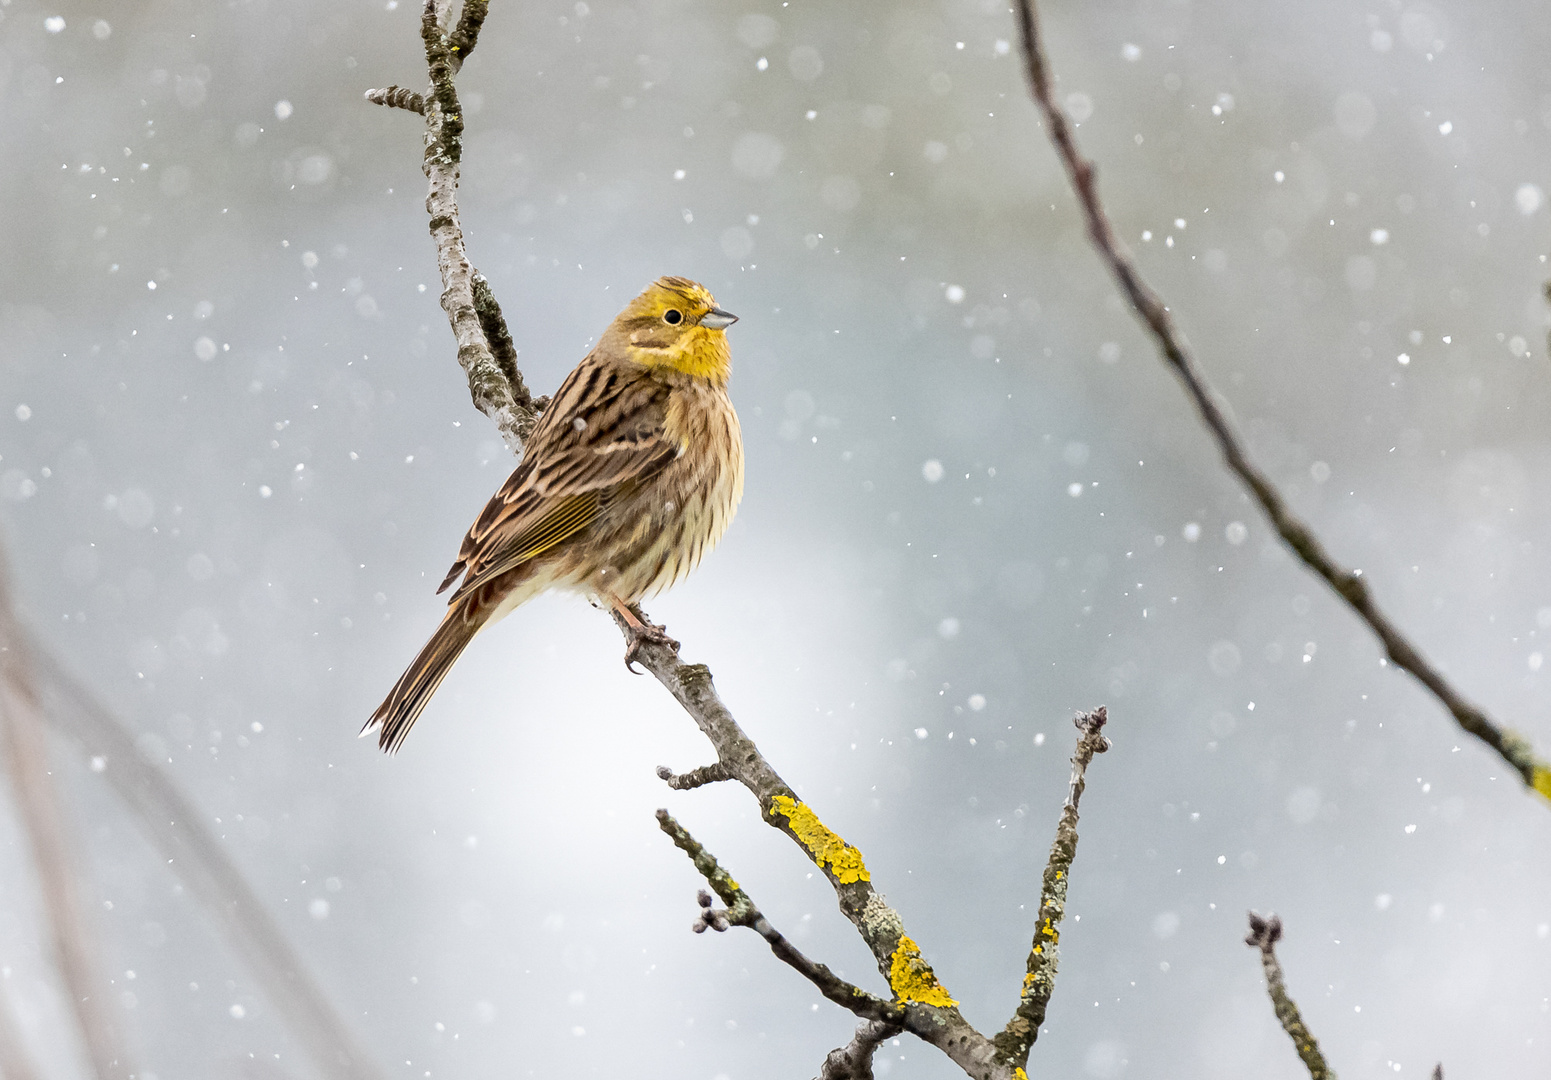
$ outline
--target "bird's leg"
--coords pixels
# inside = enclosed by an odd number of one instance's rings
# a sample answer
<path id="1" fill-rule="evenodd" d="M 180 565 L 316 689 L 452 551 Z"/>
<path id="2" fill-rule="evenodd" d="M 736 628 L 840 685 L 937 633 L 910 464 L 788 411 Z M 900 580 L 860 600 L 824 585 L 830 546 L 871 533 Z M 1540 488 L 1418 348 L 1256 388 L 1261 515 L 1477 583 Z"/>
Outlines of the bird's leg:
<path id="1" fill-rule="evenodd" d="M 610 604 L 627 625 L 628 642 L 624 659 L 627 669 L 633 673 L 640 674 L 633 666 L 642 646 L 647 643 L 666 645 L 677 653 L 680 643 L 666 634 L 666 627 L 648 621 L 637 605 L 625 603 L 617 597 L 609 596 Z"/>

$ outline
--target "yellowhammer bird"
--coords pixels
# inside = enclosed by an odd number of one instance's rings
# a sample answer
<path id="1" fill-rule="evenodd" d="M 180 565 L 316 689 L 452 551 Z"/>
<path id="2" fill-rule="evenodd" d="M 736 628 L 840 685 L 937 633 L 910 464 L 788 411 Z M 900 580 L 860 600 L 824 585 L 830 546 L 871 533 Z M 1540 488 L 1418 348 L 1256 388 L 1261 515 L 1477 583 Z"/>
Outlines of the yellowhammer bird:
<path id="1" fill-rule="evenodd" d="M 741 498 L 744 470 L 739 422 L 727 392 L 730 356 L 724 330 L 736 321 L 702 285 L 676 276 L 655 281 L 620 313 L 547 405 L 518 466 L 471 527 L 439 592 L 463 577 L 438 628 L 364 727 L 363 734 L 380 725 L 379 746 L 395 752 L 462 651 L 479 631 L 550 587 L 580 592 L 620 612 L 632 629 L 627 665 L 643 640 L 669 641 L 662 628 L 645 622 L 633 604 L 666 588 L 690 571 L 723 535 Z"/>

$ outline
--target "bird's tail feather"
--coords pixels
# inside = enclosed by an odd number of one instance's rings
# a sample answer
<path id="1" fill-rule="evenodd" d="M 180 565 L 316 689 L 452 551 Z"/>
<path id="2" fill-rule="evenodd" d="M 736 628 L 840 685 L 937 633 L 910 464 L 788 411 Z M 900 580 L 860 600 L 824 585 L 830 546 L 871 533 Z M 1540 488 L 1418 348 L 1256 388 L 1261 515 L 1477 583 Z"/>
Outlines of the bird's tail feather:
<path id="1" fill-rule="evenodd" d="M 379 727 L 379 748 L 390 754 L 396 752 L 409 730 L 464 649 L 483 626 L 487 614 L 470 596 L 450 606 L 440 625 L 363 728 L 362 737 Z"/>

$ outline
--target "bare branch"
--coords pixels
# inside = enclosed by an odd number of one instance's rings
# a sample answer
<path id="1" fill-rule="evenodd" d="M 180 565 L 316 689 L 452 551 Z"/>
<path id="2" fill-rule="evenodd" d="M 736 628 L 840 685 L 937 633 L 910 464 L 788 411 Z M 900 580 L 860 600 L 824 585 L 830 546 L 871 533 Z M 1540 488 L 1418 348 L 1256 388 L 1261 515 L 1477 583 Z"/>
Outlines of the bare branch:
<path id="1" fill-rule="evenodd" d="M 465 372 L 475 407 L 492 420 L 512 452 L 519 454 L 537 419 L 537 408 L 520 381 L 512 354 L 508 372 L 494 353 L 485 327 L 499 325 L 499 335 L 509 347 L 511 339 L 492 296 L 485 305 L 476 304 L 476 273 L 466 255 L 457 202 L 463 118 L 453 78 L 468 50 L 472 48 L 482 16 L 471 20 L 471 9 L 484 9 L 482 0 L 466 5 L 459 31 L 467 31 L 461 53 L 443 30 L 440 16 L 446 11 L 433 0 L 427 0 L 421 23 L 431 85 L 425 100 L 426 133 L 423 169 L 429 184 L 427 207 L 443 285 L 441 301 L 458 346 L 458 360 Z"/>
<path id="2" fill-rule="evenodd" d="M 872 1062 L 874 1054 L 882 1042 L 899 1034 L 902 1029 L 879 1021 L 866 1020 L 859 1025 L 851 1041 L 846 1045 L 830 1052 L 821 1069 L 818 1080 L 874 1080 Z"/>
<path id="3" fill-rule="evenodd" d="M 103 763 L 103 775 L 134 814 L 143 832 L 166 859 L 169 867 L 204 906 L 261 985 L 267 997 L 323 1075 L 341 1080 L 382 1080 L 369 1055 L 310 974 L 305 963 L 204 823 L 205 819 L 162 772 L 139 753 L 133 735 L 102 706 L 88 690 L 43 649 L 33 645 L 34 662 L 46 690 L 47 719 Z"/>
<path id="4" fill-rule="evenodd" d="M 454 73 L 458 71 L 476 46 L 479 33 L 488 11 L 488 0 L 465 0 L 458 24 L 449 36 L 449 45 L 454 57 Z"/>
<path id="5" fill-rule="evenodd" d="M 719 761 L 710 765 L 701 767 L 684 774 L 674 774 L 667 766 L 659 766 L 655 774 L 675 790 L 690 790 L 711 783 L 729 780 L 734 778 L 723 763 Z"/>
<path id="6" fill-rule="evenodd" d="M 1108 751 L 1110 745 L 1102 730 L 1107 721 L 1107 709 L 1102 706 L 1091 712 L 1078 714 L 1073 721 L 1080 734 L 1073 757 L 1069 788 L 1044 874 L 1035 934 L 1027 962 L 1020 1002 L 1011 1020 L 995 1040 L 1002 1060 L 1018 1068 L 1026 1065 L 1031 1046 L 1037 1039 L 1053 990 L 1059 962 L 1059 926 L 1064 916 L 1069 877 L 1078 842 L 1078 807 L 1086 785 L 1085 773 L 1094 756 Z"/>
<path id="7" fill-rule="evenodd" d="M 86 1046 L 87 1054 L 98 1080 L 127 1077 L 137 1072 L 130 1058 L 106 979 L 97 966 L 101 949 L 81 896 L 79 844 L 68 825 L 50 764 L 28 644 L 16 620 L 4 558 L 0 554 L 0 727 L 19 815 L 30 840 L 51 929 L 56 961 Z"/>
<path id="8" fill-rule="evenodd" d="M 837 976 L 826 966 L 810 960 L 769 923 L 745 892 L 718 863 L 716 859 L 665 810 L 658 810 L 656 815 L 660 827 L 690 858 L 695 867 L 727 906 L 726 912 L 712 912 L 712 918 L 722 916 L 728 924 L 752 928 L 765 939 L 776 956 L 806 978 L 827 998 L 865 1019 L 903 1027 L 905 1010 L 900 1006 L 873 995 Z M 702 911 L 710 911 L 709 897 L 702 894 Z M 718 929 L 713 922 L 703 915 L 702 920 Z"/>
<path id="9" fill-rule="evenodd" d="M 1335 1076 L 1326 1063 L 1314 1038 L 1305 1025 L 1295 1004 L 1287 993 L 1280 965 L 1273 948 L 1282 935 L 1282 923 L 1275 914 L 1264 917 L 1252 911 L 1248 915 L 1250 931 L 1245 943 L 1260 951 L 1269 994 L 1279 1022 L 1292 1041 L 1312 1080 L 1335 1080 Z"/>
<path id="10" fill-rule="evenodd" d="M 1142 278 L 1117 238 L 1098 194 L 1094 166 L 1079 150 L 1063 109 L 1055 100 L 1049 68 L 1043 50 L 1034 0 L 1016 0 L 1027 77 L 1051 141 L 1066 170 L 1086 220 L 1090 240 L 1186 390 L 1230 469 L 1245 483 L 1282 539 L 1378 636 L 1390 661 L 1416 678 L 1453 715 L 1460 727 L 1494 749 L 1521 777 L 1524 783 L 1551 801 L 1551 766 L 1537 757 L 1527 739 L 1493 721 L 1484 711 L 1461 696 L 1376 606 L 1360 571 L 1346 569 L 1333 560 L 1310 527 L 1290 512 L 1280 493 L 1253 463 L 1219 403 L 1219 394 L 1212 388 L 1174 324 L 1168 308 Z"/>

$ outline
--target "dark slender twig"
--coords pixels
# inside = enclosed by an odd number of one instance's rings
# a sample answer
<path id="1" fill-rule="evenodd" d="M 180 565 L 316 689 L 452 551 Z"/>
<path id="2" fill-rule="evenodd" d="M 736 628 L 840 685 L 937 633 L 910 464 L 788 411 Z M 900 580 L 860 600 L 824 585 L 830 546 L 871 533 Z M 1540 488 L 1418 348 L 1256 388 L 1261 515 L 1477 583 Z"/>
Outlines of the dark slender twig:
<path id="1" fill-rule="evenodd" d="M 1274 947 L 1281 937 L 1283 928 L 1280 919 L 1274 914 L 1264 917 L 1252 911 L 1248 915 L 1250 931 L 1244 942 L 1260 951 L 1267 987 L 1278 1021 L 1291 1039 L 1312 1080 L 1335 1080 L 1335 1076 L 1325 1061 L 1313 1036 L 1305 1025 L 1295 1004 L 1287 993 L 1280 964 L 1275 955 Z"/>
<path id="2" fill-rule="evenodd" d="M 700 767 L 684 774 L 675 774 L 667 766 L 659 766 L 656 770 L 656 775 L 675 790 L 690 790 L 711 783 L 720 782 L 732 779 L 732 775 L 723 763 L 719 761 L 710 765 Z"/>
<path id="3" fill-rule="evenodd" d="M 1186 390 L 1230 469 L 1245 483 L 1282 539 L 1314 573 L 1324 580 L 1378 636 L 1390 661 L 1416 678 L 1453 715 L 1460 727 L 1494 749 L 1530 787 L 1551 801 L 1551 766 L 1537 757 L 1527 739 L 1493 721 L 1484 711 L 1464 698 L 1378 608 L 1360 571 L 1346 570 L 1331 557 L 1310 527 L 1291 512 L 1281 494 L 1252 462 L 1212 388 L 1174 324 L 1168 308 L 1144 280 L 1119 241 L 1098 194 L 1094 165 L 1079 150 L 1065 112 L 1054 97 L 1051 74 L 1044 54 L 1034 0 L 1016 0 L 1027 77 L 1051 141 L 1066 170 L 1086 220 L 1090 240 Z"/>
<path id="4" fill-rule="evenodd" d="M 476 46 L 479 33 L 488 12 L 488 0 L 465 0 L 458 23 L 447 39 L 456 60 L 455 72 L 459 70 Z"/>
<path id="5" fill-rule="evenodd" d="M 1001 1059 L 1016 1067 L 1025 1067 L 1032 1044 L 1037 1040 L 1054 988 L 1059 960 L 1059 926 L 1064 916 L 1069 877 L 1078 842 L 1077 826 L 1079 805 L 1086 783 L 1086 770 L 1095 755 L 1106 752 L 1110 745 L 1102 730 L 1107 721 L 1107 709 L 1102 706 L 1091 712 L 1078 714 L 1073 721 L 1080 734 L 1073 757 L 1068 794 L 1061 813 L 1043 879 L 1035 933 L 1026 966 L 1026 973 L 1016 1013 L 995 1040 Z"/>
<path id="6" fill-rule="evenodd" d="M 132 812 L 145 835 L 166 859 L 168 867 L 201 903 L 241 957 L 302 1048 L 312 1057 L 322 1075 L 340 1080 L 382 1080 L 368 1053 L 310 974 L 306 964 L 204 822 L 205 818 L 161 771 L 139 752 L 133 734 L 101 705 L 90 691 L 36 642 L 29 642 L 44 694 L 46 719 L 102 763 L 102 774 Z"/>
<path id="7" fill-rule="evenodd" d="M 826 1057 L 817 1080 L 874 1080 L 872 1061 L 879 1046 L 886 1040 L 899 1034 L 902 1028 L 879 1021 L 865 1020 L 858 1027 L 851 1041 L 844 1046 L 831 1051 Z"/>
<path id="8" fill-rule="evenodd" d="M 29 645 L 16 618 L 4 556 L 0 553 L 0 729 L 20 818 L 28 836 L 44 899 L 56 960 L 97 1080 L 118 1080 L 138 1072 L 131 1060 L 106 978 L 98 966 L 101 949 L 81 893 L 80 845 L 70 829 L 51 768 Z"/>
<path id="9" fill-rule="evenodd" d="M 827 998 L 862 1018 L 886 1024 L 904 1026 L 906 1012 L 901 1006 L 871 994 L 834 974 L 827 966 L 810 960 L 769 923 L 745 892 L 719 864 L 715 858 L 665 810 L 658 810 L 656 815 L 660 827 L 690 858 L 695 867 L 727 907 L 725 912 L 712 912 L 712 920 L 701 919 L 716 929 L 714 919 L 724 919 L 727 924 L 751 928 L 762 936 L 776 956 L 806 978 Z M 702 911 L 710 911 L 709 898 L 702 897 Z"/>
<path id="10" fill-rule="evenodd" d="M 379 89 L 370 89 L 364 93 L 366 100 L 378 105 L 406 110 L 423 116 L 425 112 L 424 98 L 421 94 L 412 90 L 394 85 Z"/>

